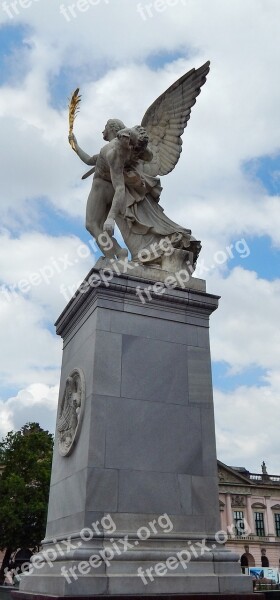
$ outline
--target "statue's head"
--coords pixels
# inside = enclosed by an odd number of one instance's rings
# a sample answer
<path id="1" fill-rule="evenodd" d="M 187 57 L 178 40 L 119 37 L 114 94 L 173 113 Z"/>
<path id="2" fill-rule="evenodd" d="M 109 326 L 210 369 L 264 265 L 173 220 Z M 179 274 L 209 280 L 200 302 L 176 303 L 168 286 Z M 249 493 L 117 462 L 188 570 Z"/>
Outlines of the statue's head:
<path id="1" fill-rule="evenodd" d="M 142 126 L 138 125 L 138 126 L 133 127 L 133 129 L 136 133 L 137 137 L 137 146 L 139 149 L 143 148 L 143 149 L 147 147 L 149 140 L 148 134 L 147 132 Z"/>
<path id="2" fill-rule="evenodd" d="M 117 135 L 118 131 L 125 128 L 124 124 L 121 120 L 117 119 L 109 119 L 106 124 L 103 133 L 102 131 L 104 140 L 109 141 L 113 140 Z"/>
<path id="3" fill-rule="evenodd" d="M 133 145 L 134 142 L 136 142 L 136 137 L 132 135 L 132 130 L 129 128 L 122 128 L 122 129 L 118 131 L 117 136 L 118 140 L 122 143 L 123 146 L 128 147 L 132 145 Z"/>
<path id="4" fill-rule="evenodd" d="M 131 128 L 124 128 L 120 130 L 117 134 L 118 139 L 125 145 L 132 147 L 136 152 L 140 152 L 146 149 L 147 145 L 148 145 L 149 139 L 148 135 L 146 131 L 142 126 L 136 126 Z"/>

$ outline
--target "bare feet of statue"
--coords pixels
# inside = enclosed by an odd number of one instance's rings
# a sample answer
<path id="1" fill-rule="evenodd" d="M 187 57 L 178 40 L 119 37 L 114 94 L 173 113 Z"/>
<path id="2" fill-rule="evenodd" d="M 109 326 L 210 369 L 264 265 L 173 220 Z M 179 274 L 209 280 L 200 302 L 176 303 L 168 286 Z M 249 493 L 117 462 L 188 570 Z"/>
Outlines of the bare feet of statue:
<path id="1" fill-rule="evenodd" d="M 103 230 L 107 232 L 110 236 L 113 236 L 114 231 L 115 223 L 114 219 L 110 218 L 107 218 L 104 224 Z"/>

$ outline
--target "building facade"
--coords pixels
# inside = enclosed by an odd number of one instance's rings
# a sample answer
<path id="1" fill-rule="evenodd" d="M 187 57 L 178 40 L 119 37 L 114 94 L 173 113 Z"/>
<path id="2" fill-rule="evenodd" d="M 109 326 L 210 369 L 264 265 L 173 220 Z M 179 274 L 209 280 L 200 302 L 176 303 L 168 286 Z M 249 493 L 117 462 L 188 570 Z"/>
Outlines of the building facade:
<path id="1" fill-rule="evenodd" d="M 280 476 L 268 474 L 265 463 L 262 464 L 262 473 L 252 473 L 244 468 L 230 467 L 218 461 L 219 497 L 222 530 L 226 531 L 229 537 L 226 546 L 240 554 L 242 566 L 270 567 L 279 570 L 280 562 Z"/>

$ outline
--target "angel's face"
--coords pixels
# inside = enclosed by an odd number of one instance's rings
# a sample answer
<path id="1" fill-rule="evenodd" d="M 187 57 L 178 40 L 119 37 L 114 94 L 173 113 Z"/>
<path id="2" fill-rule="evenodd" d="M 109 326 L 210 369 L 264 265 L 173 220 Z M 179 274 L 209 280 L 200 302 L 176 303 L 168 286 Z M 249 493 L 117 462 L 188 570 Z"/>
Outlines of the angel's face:
<path id="1" fill-rule="evenodd" d="M 105 126 L 105 127 L 102 133 L 103 134 L 103 138 L 105 141 L 109 141 L 109 127 L 107 122 Z"/>
<path id="2" fill-rule="evenodd" d="M 124 147 L 129 147 L 130 145 L 131 138 L 130 134 L 130 130 L 126 129 L 122 129 L 117 133 L 117 137 Z"/>

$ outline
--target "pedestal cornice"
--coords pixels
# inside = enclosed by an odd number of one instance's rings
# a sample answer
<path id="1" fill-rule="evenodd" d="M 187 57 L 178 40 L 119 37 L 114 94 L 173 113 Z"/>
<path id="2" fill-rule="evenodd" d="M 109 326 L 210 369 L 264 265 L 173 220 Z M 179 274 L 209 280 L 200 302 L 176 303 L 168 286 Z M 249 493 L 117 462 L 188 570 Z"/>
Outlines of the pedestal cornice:
<path id="1" fill-rule="evenodd" d="M 190 288 L 185 289 L 165 287 L 163 292 L 157 293 L 149 289 L 149 298 L 143 305 L 137 294 L 137 289 L 145 290 L 153 287 L 156 282 L 125 275 L 115 275 L 108 282 L 105 275 L 102 280 L 102 273 L 93 268 L 86 277 L 80 287 L 65 308 L 55 323 L 57 334 L 64 337 L 90 307 L 100 307 L 107 308 L 110 301 L 110 307 L 114 304 L 114 310 L 121 310 L 138 313 L 142 309 L 147 315 L 151 312 L 164 311 L 169 314 L 167 318 L 172 320 L 172 314 L 175 320 L 187 321 L 187 313 L 190 312 L 199 316 L 208 318 L 218 307 L 218 302 L 220 297 L 203 291 Z M 91 278 L 100 275 L 100 282 L 98 287 L 91 287 L 90 282 Z"/>

